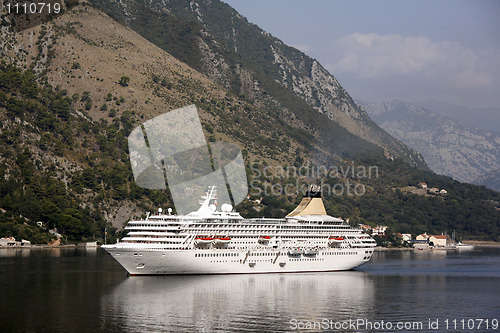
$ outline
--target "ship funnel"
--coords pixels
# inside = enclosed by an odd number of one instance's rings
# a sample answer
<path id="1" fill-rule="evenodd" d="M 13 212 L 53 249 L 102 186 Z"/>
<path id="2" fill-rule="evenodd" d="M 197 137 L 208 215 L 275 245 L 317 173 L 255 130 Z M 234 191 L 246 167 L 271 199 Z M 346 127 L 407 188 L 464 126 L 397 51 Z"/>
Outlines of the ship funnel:
<path id="1" fill-rule="evenodd" d="M 289 214 L 286 216 L 287 218 L 299 216 L 314 215 L 327 215 L 321 196 L 321 187 L 314 185 L 309 188 L 299 205 Z"/>

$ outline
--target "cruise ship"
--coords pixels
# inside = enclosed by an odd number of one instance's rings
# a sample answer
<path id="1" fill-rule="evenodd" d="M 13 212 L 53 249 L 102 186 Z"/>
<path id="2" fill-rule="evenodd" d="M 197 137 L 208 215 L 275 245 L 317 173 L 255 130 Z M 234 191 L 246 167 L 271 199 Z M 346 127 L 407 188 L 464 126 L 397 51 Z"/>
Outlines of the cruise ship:
<path id="1" fill-rule="evenodd" d="M 371 259 L 376 242 L 359 228 L 353 228 L 344 220 L 327 215 L 321 196 L 320 188 L 310 189 L 296 208 L 283 219 L 259 218 L 245 219 L 228 204 L 223 204 L 218 211 L 216 204 L 216 186 L 211 186 L 202 198 L 199 209 L 186 215 L 171 215 L 171 208 L 165 215 L 160 208 L 157 215 L 148 215 L 145 219 L 129 221 L 126 227 L 127 235 L 115 244 L 101 246 L 131 275 L 221 274 L 275 273 L 294 272 L 316 272 L 350 270 L 362 265 Z"/>

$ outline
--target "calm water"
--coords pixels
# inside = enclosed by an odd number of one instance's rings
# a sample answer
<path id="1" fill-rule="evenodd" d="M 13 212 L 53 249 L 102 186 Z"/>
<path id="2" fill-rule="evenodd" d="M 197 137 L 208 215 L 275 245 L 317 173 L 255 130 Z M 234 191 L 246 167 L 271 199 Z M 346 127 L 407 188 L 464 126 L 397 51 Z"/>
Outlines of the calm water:
<path id="1" fill-rule="evenodd" d="M 500 319 L 500 248 L 481 248 L 468 253 L 414 251 L 396 251 L 376 252 L 371 262 L 355 271 L 330 273 L 208 276 L 128 277 L 119 265 L 101 250 L 87 251 L 76 249 L 24 250 L 0 249 L 0 332 L 194 332 L 230 332 L 237 331 L 262 332 L 305 331 L 298 328 L 320 325 L 309 331 L 355 331 L 368 332 L 395 331 L 387 328 L 387 323 L 409 325 L 403 331 L 428 332 L 429 319 L 436 331 L 493 331 L 493 319 Z M 356 327 L 341 326 L 358 320 L 366 323 Z M 479 319 L 488 319 L 489 330 L 484 320 L 478 330 Z M 476 326 L 474 330 L 467 330 L 467 324 Z M 368 331 L 364 325 L 372 325 Z"/>

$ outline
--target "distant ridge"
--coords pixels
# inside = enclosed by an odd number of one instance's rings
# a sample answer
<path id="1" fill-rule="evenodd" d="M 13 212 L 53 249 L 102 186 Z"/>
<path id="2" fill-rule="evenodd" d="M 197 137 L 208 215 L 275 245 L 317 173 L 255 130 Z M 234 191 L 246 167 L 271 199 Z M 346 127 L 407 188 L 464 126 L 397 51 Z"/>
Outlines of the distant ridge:
<path id="1" fill-rule="evenodd" d="M 374 121 L 394 136 L 422 154 L 432 170 L 438 173 L 450 176 L 461 181 L 483 185 L 499 191 L 498 180 L 498 167 L 500 163 L 500 134 L 470 127 L 459 122 L 413 104 L 393 100 L 387 102 L 371 103 L 363 105 Z"/>
<path id="2" fill-rule="evenodd" d="M 476 108 L 464 107 L 433 100 L 415 103 L 413 103 L 460 122 L 471 127 L 495 132 L 500 135 L 500 108 Z"/>

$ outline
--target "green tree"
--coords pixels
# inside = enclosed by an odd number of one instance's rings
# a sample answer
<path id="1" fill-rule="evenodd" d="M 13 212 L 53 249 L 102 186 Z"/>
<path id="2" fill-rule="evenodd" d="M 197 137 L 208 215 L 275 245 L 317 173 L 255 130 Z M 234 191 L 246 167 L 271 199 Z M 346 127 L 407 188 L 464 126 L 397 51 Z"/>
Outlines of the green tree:
<path id="1" fill-rule="evenodd" d="M 74 238 L 80 238 L 83 234 L 85 229 L 82 223 L 82 218 L 81 214 L 79 210 L 74 208 L 67 208 L 60 216 L 57 226 L 59 231 L 70 236 Z"/>
<path id="2" fill-rule="evenodd" d="M 122 76 L 120 79 L 119 84 L 124 87 L 127 87 L 130 81 L 130 78 L 126 76 Z"/>
<path id="3" fill-rule="evenodd" d="M 49 228 L 52 228 L 56 226 L 59 221 L 62 211 L 53 202 L 49 201 L 45 201 L 42 205 L 41 217 L 40 217 L 42 221 L 47 222 L 48 222 L 49 226 Z"/>

